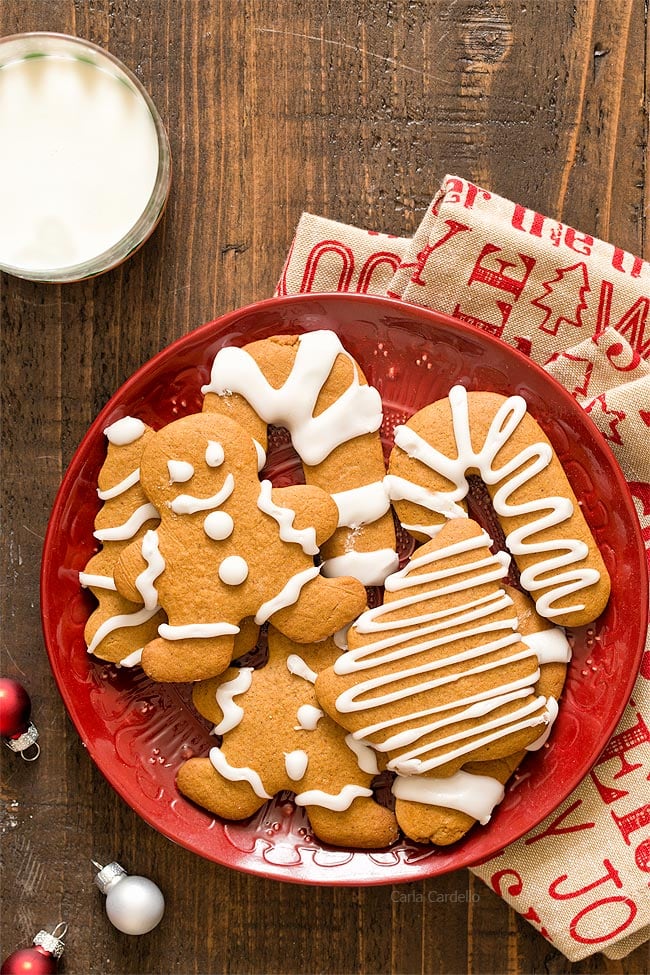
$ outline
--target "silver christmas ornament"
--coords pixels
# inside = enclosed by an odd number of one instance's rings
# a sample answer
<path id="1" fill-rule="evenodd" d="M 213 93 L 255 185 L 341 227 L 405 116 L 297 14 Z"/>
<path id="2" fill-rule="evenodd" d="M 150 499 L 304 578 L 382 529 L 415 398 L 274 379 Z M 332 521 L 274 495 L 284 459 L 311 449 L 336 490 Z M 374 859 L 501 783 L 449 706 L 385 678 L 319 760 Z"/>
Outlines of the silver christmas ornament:
<path id="1" fill-rule="evenodd" d="M 141 935 L 149 932 L 159 923 L 163 916 L 165 907 L 164 897 L 157 885 L 147 878 L 140 876 L 129 876 L 118 863 L 112 862 L 104 866 L 92 861 L 99 871 L 94 879 L 101 892 L 106 895 L 106 913 L 112 924 L 123 933 L 131 935 Z"/>

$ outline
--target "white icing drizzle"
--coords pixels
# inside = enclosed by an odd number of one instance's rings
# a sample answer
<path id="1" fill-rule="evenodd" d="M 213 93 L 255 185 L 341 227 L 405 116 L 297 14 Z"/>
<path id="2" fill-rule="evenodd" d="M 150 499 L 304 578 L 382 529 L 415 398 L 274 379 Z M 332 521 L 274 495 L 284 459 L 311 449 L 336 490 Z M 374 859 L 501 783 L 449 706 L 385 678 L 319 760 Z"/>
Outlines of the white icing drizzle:
<path id="1" fill-rule="evenodd" d="M 140 438 L 144 433 L 146 429 L 145 424 L 139 419 L 133 417 L 127 416 L 115 422 L 108 427 L 104 429 L 104 433 L 110 443 L 119 446 L 124 446 L 134 442 Z"/>
<path id="2" fill-rule="evenodd" d="M 111 500 L 126 492 L 131 487 L 138 483 L 140 479 L 140 469 L 137 468 L 111 488 L 103 490 L 97 489 L 97 494 L 100 499 L 104 501 Z"/>
<path id="3" fill-rule="evenodd" d="M 207 639 L 227 635 L 236 635 L 239 631 L 240 627 L 224 622 L 216 622 L 212 623 L 195 623 L 180 625 L 160 624 L 158 631 L 160 637 L 169 641 L 189 639 Z"/>
<path id="4" fill-rule="evenodd" d="M 463 508 L 450 499 L 442 492 L 434 492 L 421 485 L 416 484 L 398 475 L 388 474 L 384 479 L 385 487 L 392 501 L 407 500 L 434 512 L 440 513 L 449 519 L 460 517 L 464 519 L 468 515 Z M 409 453 L 408 448 L 402 445 L 410 442 L 401 431 L 406 430 L 412 433 L 408 427 L 399 426 L 395 428 L 395 444 Z M 398 443 L 397 436 L 402 441 Z"/>
<path id="5" fill-rule="evenodd" d="M 339 511 L 338 527 L 348 526 L 346 527 L 356 528 L 376 520 L 388 511 L 390 506 L 390 501 L 385 484 L 382 480 L 332 494 L 332 498 L 336 504 Z"/>
<path id="6" fill-rule="evenodd" d="M 393 549 L 386 548 L 380 550 L 361 552 L 352 550 L 324 561 L 321 568 L 324 576 L 329 578 L 338 577 L 354 577 L 366 586 L 378 586 L 383 584 L 387 576 L 394 572 L 399 563 L 399 557 Z"/>
<path id="7" fill-rule="evenodd" d="M 297 715 L 298 725 L 295 725 L 293 730 L 297 731 L 299 730 L 312 731 L 316 729 L 319 720 L 324 716 L 324 712 L 316 706 L 308 704 L 303 704 L 297 710 Z"/>
<path id="8" fill-rule="evenodd" d="M 272 482 L 264 479 L 260 484 L 260 489 L 257 501 L 258 508 L 276 521 L 279 527 L 279 537 L 285 542 L 298 544 L 307 555 L 315 555 L 319 551 L 316 539 L 316 527 L 310 526 L 300 530 L 293 527 L 296 514 L 292 509 L 275 504 L 272 499 Z"/>
<path id="9" fill-rule="evenodd" d="M 411 524 L 405 522 L 401 522 L 402 527 L 408 532 L 412 534 L 420 533 L 431 538 L 435 537 L 443 527 L 444 523 L 433 525 Z"/>
<path id="10" fill-rule="evenodd" d="M 223 540 L 230 536 L 234 529 L 234 523 L 233 519 L 227 512 L 221 511 L 213 511 L 208 514 L 205 519 L 203 525 L 206 535 L 210 538 L 217 541 Z"/>
<path id="11" fill-rule="evenodd" d="M 464 713 L 467 718 L 479 717 L 493 708 L 491 701 L 493 693 L 491 689 L 456 700 L 453 704 L 434 706 L 414 712 L 409 716 L 414 719 L 419 719 L 434 714 L 439 714 L 454 707 L 468 708 Z M 539 671 L 534 674 L 499 686 L 500 696 L 494 707 L 500 706 L 507 694 L 509 700 L 514 700 L 526 697 L 532 693 L 530 686 L 533 678 L 539 679 Z M 380 731 L 396 726 L 403 722 L 404 718 L 400 716 L 395 718 L 380 721 L 354 733 L 355 738 L 365 736 L 369 737 Z M 481 705 L 483 702 L 490 702 L 488 707 L 477 707 L 476 711 L 470 712 L 469 705 Z M 407 736 L 401 737 L 390 741 L 399 743 L 407 741 Z M 386 750 L 380 743 L 372 745 L 379 751 Z M 418 735 L 412 735 L 413 741 Z"/>
<path id="12" fill-rule="evenodd" d="M 98 529 L 93 532 L 94 537 L 101 541 L 124 541 L 134 537 L 143 524 L 150 520 L 159 518 L 158 512 L 154 505 L 150 503 L 145 503 L 137 508 L 123 524 L 103 529 Z"/>
<path id="13" fill-rule="evenodd" d="M 291 577 L 281 591 L 274 597 L 263 604 L 259 609 L 254 618 L 255 622 L 259 625 L 265 622 L 275 613 L 282 609 L 295 604 L 303 587 L 312 579 L 319 575 L 320 571 L 319 566 L 311 566 Z"/>
<path id="14" fill-rule="evenodd" d="M 89 653 L 93 653 L 106 636 L 118 629 L 137 626 L 146 622 L 154 616 L 157 610 L 157 608 L 152 610 L 143 608 L 133 613 L 116 615 L 106 620 L 100 625 L 87 649 Z"/>
<path id="15" fill-rule="evenodd" d="M 141 660 L 143 651 L 143 647 L 134 651 L 126 657 L 119 661 L 118 667 L 132 668 L 141 664 Z"/>
<path id="16" fill-rule="evenodd" d="M 336 794 L 327 793 L 318 789 L 308 790 L 295 796 L 295 803 L 299 806 L 308 806 L 313 805 L 340 812 L 345 811 L 357 797 L 372 797 L 372 789 L 350 784 L 346 784 L 340 792 Z"/>
<path id="17" fill-rule="evenodd" d="M 296 654 L 290 654 L 286 662 L 287 668 L 291 674 L 298 676 L 311 683 L 315 683 L 318 675 L 307 664 L 302 657 Z"/>
<path id="18" fill-rule="evenodd" d="M 192 514 L 201 511 L 205 511 L 219 507 L 222 504 L 230 497 L 234 489 L 234 478 L 232 473 L 228 473 L 221 489 L 213 495 L 207 498 L 199 498 L 191 495 L 181 494 L 167 504 L 175 514 Z"/>
<path id="19" fill-rule="evenodd" d="M 220 773 L 224 778 L 234 782 L 241 781 L 248 782 L 255 794 L 264 799 L 268 799 L 273 798 L 264 789 L 260 775 L 254 770 L 248 767 L 235 767 L 230 765 L 222 751 L 218 747 L 213 747 L 209 753 L 209 759 L 216 771 Z"/>
<path id="20" fill-rule="evenodd" d="M 221 466 L 223 464 L 225 457 L 224 449 L 221 443 L 210 440 L 205 453 L 205 461 L 208 466 L 214 468 Z"/>
<path id="21" fill-rule="evenodd" d="M 116 591 L 116 585 L 112 576 L 86 573 L 87 572 L 79 572 L 79 582 L 83 587 L 104 589 L 114 591 Z"/>
<path id="22" fill-rule="evenodd" d="M 532 555 L 538 558 L 521 573 L 521 585 L 531 593 L 545 590 L 536 601 L 537 612 L 548 618 L 584 609 L 583 602 L 557 609 L 556 602 L 597 582 L 600 578 L 599 571 L 587 567 L 569 569 L 589 555 L 588 545 L 577 539 L 547 538 L 548 530 L 565 523 L 573 513 L 573 504 L 567 497 L 543 497 L 516 503 L 509 502 L 511 496 L 549 466 L 553 456 L 552 446 L 544 442 L 527 444 L 509 461 L 496 469 L 493 465 L 498 453 L 516 431 L 527 411 L 526 401 L 518 395 L 507 398 L 496 412 L 482 447 L 476 452 L 472 445 L 467 390 L 458 384 L 448 392 L 457 456 L 448 458 L 406 425 L 395 428 L 395 444 L 407 453 L 454 484 L 454 488 L 443 492 L 428 492 L 431 498 L 416 502 L 433 511 L 441 511 L 444 504 L 454 504 L 464 498 L 468 492 L 467 471 L 477 469 L 486 485 L 500 485 L 493 497 L 493 507 L 500 517 L 526 516 L 526 523 L 506 534 L 506 545 L 514 556 Z M 394 484 L 389 490 L 392 498 L 396 499 Z M 405 497 L 414 500 L 406 489 Z M 542 540 L 535 537 L 544 532 Z"/>
<path id="23" fill-rule="evenodd" d="M 352 734 L 348 734 L 345 738 L 345 742 L 349 749 L 355 754 L 359 768 L 368 774 L 375 775 L 379 772 L 377 760 L 377 756 L 375 750 L 364 742 L 356 739 Z"/>
<path id="24" fill-rule="evenodd" d="M 255 439 L 253 439 L 257 454 L 258 472 L 262 470 L 266 463 L 266 453 L 264 449 L 260 443 Z"/>
<path id="25" fill-rule="evenodd" d="M 307 465 L 318 465 L 338 446 L 360 435 L 376 431 L 382 423 L 382 406 L 379 392 L 371 386 L 360 384 L 357 369 L 353 359 L 344 349 L 334 331 L 319 330 L 301 335 L 292 370 L 283 386 L 278 389 L 272 387 L 253 358 L 243 349 L 230 346 L 219 351 L 213 362 L 210 384 L 201 387 L 204 394 L 211 392 L 221 396 L 234 392 L 242 395 L 265 422 L 289 428 L 295 449 Z M 319 395 L 328 378 L 338 355 L 343 355 L 352 363 L 354 372 L 352 383 L 345 392 L 316 417 L 314 412 Z"/>
<path id="26" fill-rule="evenodd" d="M 448 778 L 437 778 L 426 776 L 397 776 L 392 786 L 392 793 L 398 799 L 440 806 L 460 811 L 479 821 L 483 825 L 488 823 L 494 808 L 503 799 L 505 792 L 504 785 L 494 778 L 460 770 Z"/>
<path id="27" fill-rule="evenodd" d="M 219 566 L 218 573 L 219 577 L 224 584 L 231 586 L 238 586 L 242 584 L 248 576 L 249 570 L 248 564 L 243 557 L 236 555 L 230 555 L 225 558 Z"/>
<path id="28" fill-rule="evenodd" d="M 289 778 L 294 781 L 298 781 L 303 778 L 308 766 L 309 760 L 308 754 L 303 749 L 298 749 L 288 753 L 284 753 L 286 771 Z"/>
<path id="29" fill-rule="evenodd" d="M 564 630 L 558 627 L 532 633 L 522 636 L 522 641 L 534 650 L 540 666 L 550 663 L 568 663 L 571 659 L 572 651 Z"/>
<path id="30" fill-rule="evenodd" d="M 546 698 L 539 696 L 510 714 L 480 724 L 481 736 L 477 738 L 477 729 L 473 725 L 464 731 L 439 739 L 434 746 L 424 745 L 387 762 L 387 768 L 407 775 L 424 773 L 449 761 L 454 760 L 498 740 L 502 737 L 541 724 L 547 723 L 549 712 L 538 713 L 541 706 L 546 706 Z M 419 756 L 435 748 L 441 748 L 468 738 L 473 739 L 436 758 L 422 760 Z M 459 718 L 476 716 L 471 708 L 454 717 L 431 723 L 426 730 L 435 730 L 439 727 L 452 723 Z M 493 699 L 493 706 L 509 703 L 510 699 L 508 695 L 503 695 L 499 698 Z"/>
<path id="31" fill-rule="evenodd" d="M 546 742 L 550 735 L 554 723 L 559 712 L 558 704 L 555 698 L 548 696 L 547 701 L 548 720 L 545 729 L 540 737 L 530 744 L 526 746 L 526 750 L 531 751 L 539 750 Z"/>
<path id="32" fill-rule="evenodd" d="M 157 608 L 159 603 L 157 590 L 154 584 L 157 579 L 165 569 L 166 563 L 158 548 L 159 542 L 158 532 L 154 530 L 149 530 L 144 535 L 141 549 L 143 557 L 147 564 L 147 568 L 138 575 L 135 581 L 135 586 L 141 596 L 146 609 Z"/>
<path id="33" fill-rule="evenodd" d="M 180 460 L 168 460 L 167 465 L 170 479 L 169 483 L 184 483 L 190 480 L 193 476 L 195 471 L 193 465 L 188 462 Z"/>
<path id="34" fill-rule="evenodd" d="M 338 696 L 335 707 L 340 713 L 359 712 L 403 700 L 438 687 L 455 683 L 459 678 L 494 670 L 497 685 L 488 691 L 423 710 L 409 711 L 387 720 L 381 720 L 354 732 L 354 739 L 363 739 L 391 727 L 397 731 L 375 747 L 380 751 L 409 749 L 390 761 L 388 768 L 410 774 L 426 772 L 498 738 L 549 720 L 544 697 L 534 697 L 534 685 L 539 676 L 539 670 L 522 680 L 499 683 L 499 674 L 512 663 L 536 655 L 530 646 L 497 659 L 484 659 L 494 651 L 520 645 L 517 616 L 498 621 L 493 616 L 512 605 L 512 599 L 502 590 L 472 599 L 474 587 L 503 577 L 507 569 L 501 556 L 488 553 L 455 567 L 445 563 L 452 557 L 488 547 L 492 541 L 485 532 L 413 558 L 405 567 L 385 580 L 387 592 L 406 590 L 406 595 L 364 612 L 352 626 L 360 633 L 378 635 L 372 643 L 348 651 L 334 661 L 334 672 L 341 675 L 379 670 L 378 675 L 361 680 Z M 423 663 L 420 655 L 435 647 L 442 647 L 462 639 L 471 639 L 470 649 Z M 466 730 L 435 740 L 432 744 L 416 745 L 421 738 L 446 726 L 467 721 Z M 481 722 L 481 739 L 476 739 L 475 719 L 484 717 L 504 705 L 521 699 L 521 704 L 511 714 Z M 446 595 L 468 591 L 469 600 L 452 608 L 444 605 Z M 392 673 L 382 672 L 382 665 L 414 658 L 413 665 Z M 384 616 L 409 606 L 413 611 L 407 618 L 383 620 Z M 435 672 L 460 664 L 468 665 L 441 678 Z M 435 717 L 429 722 L 412 727 L 414 721 L 430 715 Z M 440 756 L 436 751 L 455 742 L 458 746 Z M 421 603 L 431 601 L 434 607 L 422 613 Z M 414 676 L 423 678 L 415 685 L 410 682 Z M 426 588 L 432 583 L 440 583 L 432 589 Z"/>
<path id="35" fill-rule="evenodd" d="M 220 685 L 217 689 L 215 697 L 223 715 L 222 719 L 213 729 L 213 734 L 222 735 L 239 725 L 244 715 L 244 710 L 239 705 L 235 704 L 233 698 L 246 692 L 250 689 L 253 677 L 253 667 L 242 667 L 236 677 Z"/>

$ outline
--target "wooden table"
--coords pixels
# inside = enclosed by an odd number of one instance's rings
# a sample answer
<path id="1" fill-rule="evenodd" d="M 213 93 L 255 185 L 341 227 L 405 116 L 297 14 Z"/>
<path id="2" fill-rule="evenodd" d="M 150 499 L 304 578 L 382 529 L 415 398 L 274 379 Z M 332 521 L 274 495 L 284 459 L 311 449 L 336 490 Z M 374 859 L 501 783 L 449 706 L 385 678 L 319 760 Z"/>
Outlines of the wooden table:
<path id="1" fill-rule="evenodd" d="M 85 430 L 102 405 L 134 370 L 174 339 L 229 310 L 272 294 L 301 210 L 401 235 L 414 232 L 442 176 L 450 171 L 647 257 L 647 29 L 643 0 L 544 0 L 537 2 L 454 0 L 72 0 L 1 0 L 0 34 L 42 29 L 77 34 L 108 48 L 135 71 L 151 93 L 169 131 L 175 168 L 172 192 L 163 222 L 147 245 L 122 267 L 95 280 L 59 287 L 0 277 L 3 367 L 2 675 L 16 676 L 30 689 L 43 755 L 31 766 L 3 749 L 2 958 L 41 928 L 66 918 L 70 927 L 61 971 L 71 973 L 364 972 L 641 972 L 648 958 L 642 948 L 620 963 L 600 956 L 572 965 L 491 891 L 464 871 L 412 885 L 407 899 L 391 897 L 391 888 L 312 888 L 256 878 L 206 862 L 151 830 L 112 790 L 90 760 L 64 710 L 45 655 L 39 617 L 39 563 L 49 512 L 62 475 Z M 107 923 L 90 858 L 113 857 L 156 879 L 167 895 L 166 921 L 148 937 L 128 938 Z"/>

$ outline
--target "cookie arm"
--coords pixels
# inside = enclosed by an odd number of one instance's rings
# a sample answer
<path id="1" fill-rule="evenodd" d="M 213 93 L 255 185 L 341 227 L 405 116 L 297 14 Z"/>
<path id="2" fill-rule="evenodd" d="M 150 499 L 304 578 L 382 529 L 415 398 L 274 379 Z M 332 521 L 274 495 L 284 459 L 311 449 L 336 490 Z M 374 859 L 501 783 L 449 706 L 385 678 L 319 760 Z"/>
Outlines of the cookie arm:
<path id="1" fill-rule="evenodd" d="M 296 485 L 282 488 L 274 488 L 271 493 L 273 503 L 282 508 L 289 509 L 296 514 L 292 525 L 296 530 L 300 531 L 313 526 L 316 532 L 316 542 L 319 547 L 335 533 L 338 522 L 338 509 L 330 495 L 317 486 Z"/>
<path id="2" fill-rule="evenodd" d="M 234 782 L 226 779 L 215 769 L 209 758 L 192 758 L 183 764 L 177 774 L 176 781 L 178 789 L 187 797 L 202 807 L 226 819 L 237 820 L 244 819 L 254 814 L 268 799 L 258 796 L 247 781 Z"/>
<path id="3" fill-rule="evenodd" d="M 116 586 L 119 593 L 131 602 L 142 603 L 142 596 L 136 586 L 137 577 L 147 568 L 147 563 L 142 554 L 142 539 L 138 538 L 128 545 L 122 552 L 114 567 L 113 573 Z"/>

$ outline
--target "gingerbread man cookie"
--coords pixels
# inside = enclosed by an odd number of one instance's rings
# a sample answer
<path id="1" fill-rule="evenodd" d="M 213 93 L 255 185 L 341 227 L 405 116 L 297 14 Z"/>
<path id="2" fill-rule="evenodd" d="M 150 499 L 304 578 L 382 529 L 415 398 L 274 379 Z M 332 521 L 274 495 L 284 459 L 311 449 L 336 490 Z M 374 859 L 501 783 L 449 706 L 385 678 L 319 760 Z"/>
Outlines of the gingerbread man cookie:
<path id="1" fill-rule="evenodd" d="M 315 645 L 298 645 L 269 626 L 269 658 L 261 669 L 232 668 L 217 678 L 198 683 L 193 690 L 194 702 L 200 713 L 215 723 L 215 733 L 222 736 L 222 744 L 211 749 L 209 757 L 189 759 L 179 770 L 176 781 L 182 794 L 225 819 L 246 819 L 282 789 L 296 793 L 295 802 L 306 809 L 313 832 L 324 843 L 362 848 L 385 847 L 398 838 L 394 814 L 373 799 L 372 780 L 379 770 L 375 752 L 350 737 L 319 708 L 314 691 L 315 669 L 330 665 L 340 652 L 331 639 Z"/>
<path id="2" fill-rule="evenodd" d="M 169 617 L 142 652 L 142 667 L 154 679 L 162 681 L 193 681 L 220 674 L 234 657 L 234 637 L 239 633 L 241 621 L 252 617 L 257 625 L 270 621 L 282 632 L 301 643 L 324 639 L 360 613 L 366 603 L 365 588 L 354 578 L 325 579 L 315 561 L 321 543 L 335 531 L 339 513 L 332 499 L 317 487 L 302 485 L 278 490 L 258 478 L 258 453 L 250 433 L 233 420 L 220 414 L 202 413 L 187 416 L 171 423 L 150 437 L 141 455 L 140 482 L 149 501 L 160 513 L 160 526 L 123 552 L 113 572 L 118 590 L 127 600 L 142 597 L 145 606 L 160 605 Z"/>

